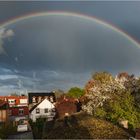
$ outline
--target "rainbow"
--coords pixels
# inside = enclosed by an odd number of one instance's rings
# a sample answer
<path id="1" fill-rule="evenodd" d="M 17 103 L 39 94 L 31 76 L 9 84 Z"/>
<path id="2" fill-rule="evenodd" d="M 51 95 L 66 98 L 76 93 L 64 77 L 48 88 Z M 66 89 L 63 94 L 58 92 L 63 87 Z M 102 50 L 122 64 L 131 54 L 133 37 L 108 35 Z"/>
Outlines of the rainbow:
<path id="1" fill-rule="evenodd" d="M 69 12 L 55 11 L 56 12 L 52 11 L 50 12 L 45 12 L 33 13 L 26 15 L 20 16 L 22 17 L 17 17 L 13 19 L 11 19 L 5 22 L 0 24 L 0 28 L 4 28 L 9 25 L 12 24 L 13 24 L 19 21 L 26 20 L 30 18 L 42 16 L 51 16 L 56 15 L 54 16 L 58 15 L 59 17 L 59 15 L 64 16 L 71 16 L 81 18 L 87 20 L 93 21 L 108 28 L 109 28 L 123 36 L 133 43 L 138 47 L 140 47 L 140 44 L 132 37 L 125 32 L 111 24 L 103 21 L 98 18 L 91 16 L 84 15 L 82 14 Z"/>

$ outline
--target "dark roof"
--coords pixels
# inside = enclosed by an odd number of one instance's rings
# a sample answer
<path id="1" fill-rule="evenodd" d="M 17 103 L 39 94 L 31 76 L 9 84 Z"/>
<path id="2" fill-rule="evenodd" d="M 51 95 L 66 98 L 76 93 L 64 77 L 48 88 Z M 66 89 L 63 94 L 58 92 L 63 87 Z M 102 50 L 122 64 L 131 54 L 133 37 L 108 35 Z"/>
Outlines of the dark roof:
<path id="1" fill-rule="evenodd" d="M 55 93 L 53 92 L 29 92 L 28 95 L 29 104 L 33 103 L 32 102 L 32 98 L 33 96 L 37 97 L 41 96 L 42 97 L 49 96 L 53 96 L 55 101 Z"/>
<path id="2" fill-rule="evenodd" d="M 75 104 L 76 99 L 71 97 L 65 96 L 66 95 L 62 96 L 61 97 L 57 99 L 57 103 L 64 102 L 74 102 Z"/>
<path id="3" fill-rule="evenodd" d="M 42 101 L 41 102 L 33 106 L 29 111 L 31 113 Z"/>

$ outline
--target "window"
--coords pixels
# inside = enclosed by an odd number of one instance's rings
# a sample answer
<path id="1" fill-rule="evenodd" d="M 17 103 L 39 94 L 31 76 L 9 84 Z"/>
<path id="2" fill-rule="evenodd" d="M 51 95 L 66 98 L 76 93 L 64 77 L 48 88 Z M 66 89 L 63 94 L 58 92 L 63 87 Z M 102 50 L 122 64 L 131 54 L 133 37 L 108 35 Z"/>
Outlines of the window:
<path id="1" fill-rule="evenodd" d="M 20 104 L 27 104 L 27 102 L 28 104 L 27 99 L 20 99 Z"/>
<path id="2" fill-rule="evenodd" d="M 36 103 L 36 98 L 34 97 L 32 97 L 32 103 Z"/>
<path id="3" fill-rule="evenodd" d="M 38 102 L 41 102 L 41 96 L 38 97 Z"/>
<path id="4" fill-rule="evenodd" d="M 19 115 L 24 115 L 24 109 L 19 109 Z"/>
<path id="5" fill-rule="evenodd" d="M 48 113 L 48 109 L 46 107 L 44 110 L 44 113 Z"/>
<path id="6" fill-rule="evenodd" d="M 54 102 L 53 97 L 54 96 L 50 96 L 50 101 L 53 102 Z"/>
<path id="7" fill-rule="evenodd" d="M 9 104 L 15 104 L 16 99 L 15 101 L 15 99 L 10 99 L 8 100 Z"/>
<path id="8" fill-rule="evenodd" d="M 40 113 L 40 109 L 38 107 L 36 110 L 36 114 L 39 114 Z"/>

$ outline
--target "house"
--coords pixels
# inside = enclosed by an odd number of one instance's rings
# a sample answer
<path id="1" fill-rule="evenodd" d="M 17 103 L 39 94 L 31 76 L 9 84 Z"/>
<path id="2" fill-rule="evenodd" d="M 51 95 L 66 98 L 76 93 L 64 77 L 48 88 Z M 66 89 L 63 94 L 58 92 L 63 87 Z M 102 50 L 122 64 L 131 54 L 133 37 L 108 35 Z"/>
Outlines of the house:
<path id="1" fill-rule="evenodd" d="M 9 114 L 8 116 L 9 111 L 8 107 L 9 107 L 7 102 L 5 101 L 0 100 L 0 123 L 4 123 L 8 122 L 9 118 Z"/>
<path id="2" fill-rule="evenodd" d="M 28 119 L 29 113 L 28 104 L 28 100 L 27 96 L 0 96 L 0 100 L 7 102 L 9 106 L 9 120 L 12 121 L 14 125 L 18 125 L 18 122 L 22 119 Z"/>
<path id="3" fill-rule="evenodd" d="M 54 103 L 52 103 L 47 99 L 45 99 L 43 100 L 39 103 L 32 107 L 29 112 L 30 112 L 30 116 L 29 114 L 31 120 L 34 122 L 37 122 L 35 121 L 39 118 L 45 118 L 49 121 L 53 120 L 56 114 L 55 107 L 53 104 Z"/>
<path id="4" fill-rule="evenodd" d="M 30 109 L 35 105 L 36 105 L 41 102 L 45 99 L 49 100 L 51 103 L 52 103 L 56 102 L 55 93 L 53 92 L 29 92 L 28 95 L 29 109 Z"/>
<path id="5" fill-rule="evenodd" d="M 78 106 L 79 104 L 77 100 L 76 99 L 64 96 L 63 96 L 57 100 L 56 105 L 56 109 L 58 117 L 60 117 L 60 118 L 65 116 L 66 115 L 70 115 L 79 111 L 80 111 L 80 107 Z"/>
<path id="6" fill-rule="evenodd" d="M 22 119 L 28 120 L 29 115 L 29 111 L 28 106 L 21 106 L 17 107 L 10 107 L 9 110 L 9 119 L 14 122 L 15 125 L 18 125 L 20 120 L 24 120 Z"/>
<path id="7" fill-rule="evenodd" d="M 12 96 L 8 95 L 10 96 L 0 96 L 0 100 L 7 101 L 9 103 L 9 107 L 15 107 L 24 106 L 28 106 L 28 97 L 26 96 Z"/>

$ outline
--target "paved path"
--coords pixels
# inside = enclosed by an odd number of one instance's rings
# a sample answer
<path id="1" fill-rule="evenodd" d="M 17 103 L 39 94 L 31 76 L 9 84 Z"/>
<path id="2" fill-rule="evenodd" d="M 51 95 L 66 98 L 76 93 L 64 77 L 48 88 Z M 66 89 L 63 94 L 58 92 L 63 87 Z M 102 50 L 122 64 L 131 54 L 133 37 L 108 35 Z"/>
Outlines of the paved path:
<path id="1" fill-rule="evenodd" d="M 17 133 L 19 134 L 9 136 L 8 139 L 33 139 L 33 137 L 32 132 L 25 132 L 21 133 Z"/>

